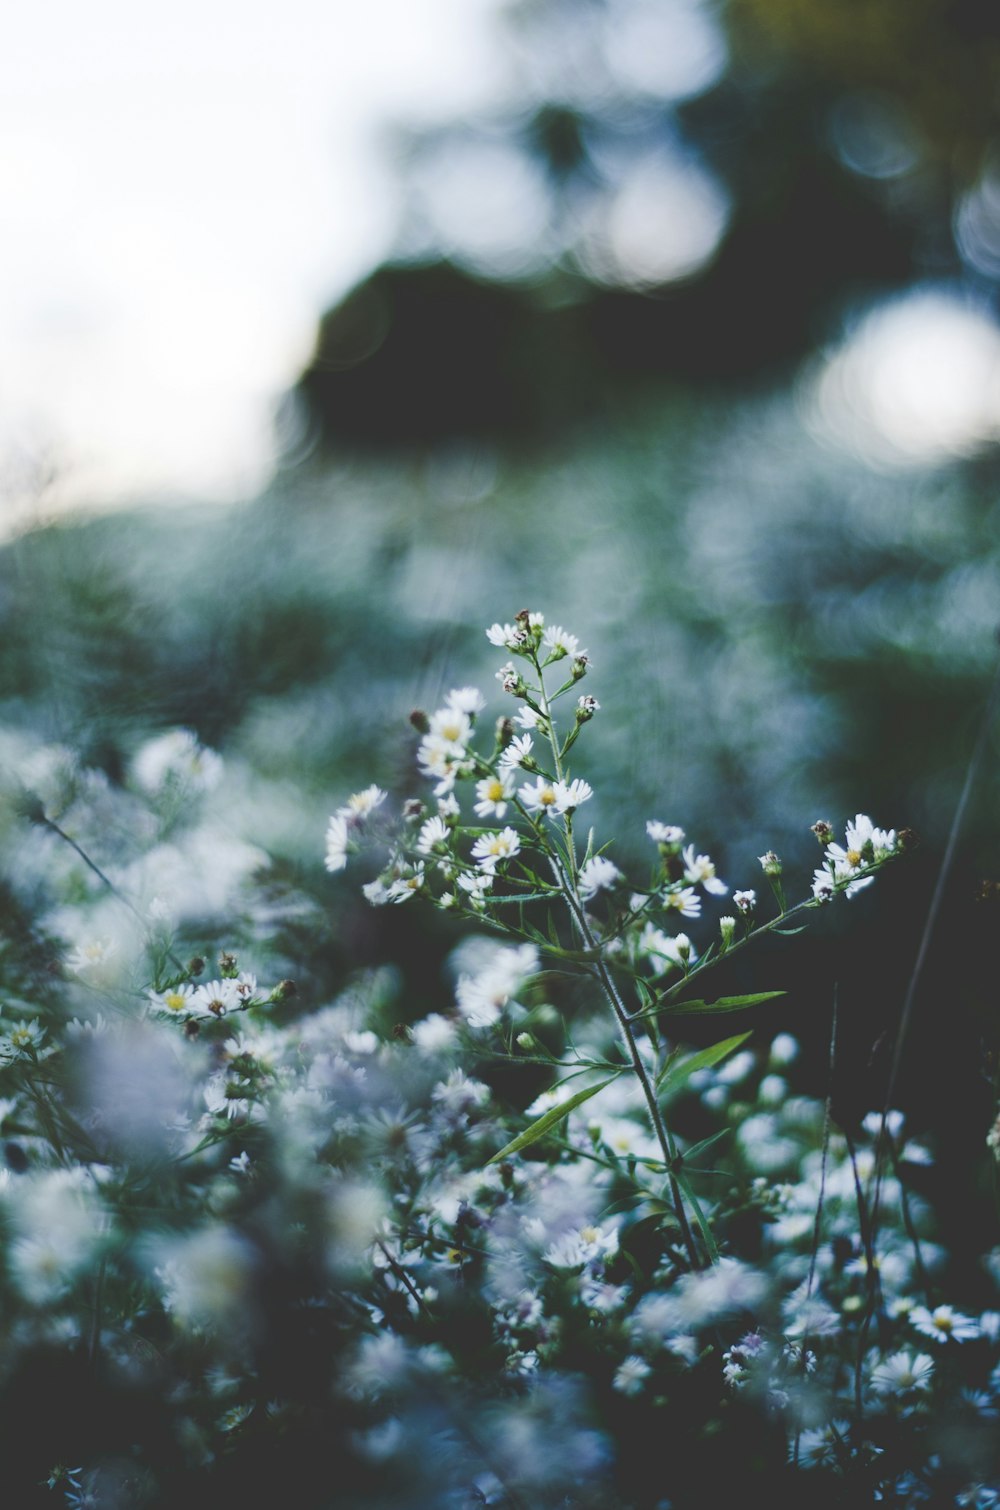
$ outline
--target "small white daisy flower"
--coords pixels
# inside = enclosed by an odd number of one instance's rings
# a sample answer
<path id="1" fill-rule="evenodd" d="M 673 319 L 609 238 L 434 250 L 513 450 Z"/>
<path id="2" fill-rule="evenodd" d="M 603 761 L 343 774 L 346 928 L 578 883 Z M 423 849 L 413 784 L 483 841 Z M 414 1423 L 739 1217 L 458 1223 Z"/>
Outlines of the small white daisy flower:
<path id="1" fill-rule="evenodd" d="M 685 867 L 684 878 L 693 884 L 702 884 L 707 892 L 718 895 L 728 894 L 729 887 L 716 876 L 716 867 L 707 855 L 696 855 L 693 843 L 686 846 L 683 852 Z"/>
<path id="2" fill-rule="evenodd" d="M 738 890 L 733 893 L 733 902 L 744 915 L 748 914 L 753 911 L 756 905 L 756 892 L 752 889 Z"/>
<path id="3" fill-rule="evenodd" d="M 446 698 L 447 705 L 472 717 L 482 711 L 486 705 L 485 699 L 478 689 L 474 687 L 466 687 L 458 689 L 453 689 Z"/>
<path id="4" fill-rule="evenodd" d="M 638 1355 L 629 1355 L 618 1368 L 614 1376 L 613 1387 L 620 1392 L 628 1396 L 640 1394 L 651 1371 L 650 1365 Z"/>
<path id="5" fill-rule="evenodd" d="M 680 845 L 686 836 L 684 830 L 677 826 L 667 825 L 655 820 L 646 822 L 646 830 L 649 837 L 657 844 Z"/>
<path id="6" fill-rule="evenodd" d="M 520 840 L 516 831 L 508 826 L 501 830 L 486 834 L 477 839 L 472 850 L 472 855 L 479 865 L 492 871 L 498 863 L 511 858 L 519 852 Z"/>
<path id="7" fill-rule="evenodd" d="M 581 867 L 578 878 L 579 894 L 584 901 L 591 900 L 600 890 L 612 888 L 622 877 L 622 873 L 615 864 L 603 856 L 594 856 Z"/>
<path id="8" fill-rule="evenodd" d="M 430 855 L 434 848 L 439 845 L 447 845 L 452 831 L 449 826 L 441 816 L 436 815 L 424 822 L 419 832 L 416 848 L 422 855 Z"/>
<path id="9" fill-rule="evenodd" d="M 476 795 L 478 799 L 474 806 L 474 811 L 479 817 L 486 818 L 494 816 L 498 819 L 503 818 L 514 789 L 512 775 L 507 770 L 485 778 L 476 783 Z"/>
<path id="10" fill-rule="evenodd" d="M 923 1306 L 914 1306 L 909 1314 L 910 1323 L 922 1334 L 940 1343 L 950 1341 L 961 1342 L 976 1339 L 982 1334 L 979 1325 L 974 1319 L 956 1311 L 949 1305 L 940 1305 L 932 1311 Z"/>

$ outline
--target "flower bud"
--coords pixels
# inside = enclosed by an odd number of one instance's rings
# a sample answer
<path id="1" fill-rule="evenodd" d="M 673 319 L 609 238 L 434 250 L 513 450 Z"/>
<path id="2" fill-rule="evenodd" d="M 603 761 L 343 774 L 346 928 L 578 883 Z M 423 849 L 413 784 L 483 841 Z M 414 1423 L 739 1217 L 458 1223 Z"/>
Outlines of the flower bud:
<path id="1" fill-rule="evenodd" d="M 832 826 L 827 820 L 817 820 L 811 827 L 811 831 L 815 834 L 819 842 L 824 846 L 832 842 L 834 831 Z"/>
<path id="2" fill-rule="evenodd" d="M 271 1000 L 276 1002 L 285 1000 L 297 995 L 297 987 L 294 981 L 290 979 L 283 979 L 274 988 L 271 994 Z"/>
<path id="3" fill-rule="evenodd" d="M 496 723 L 496 740 L 499 748 L 504 749 L 508 747 L 514 736 L 515 723 L 508 717 L 499 717 Z"/>
<path id="4" fill-rule="evenodd" d="M 582 695 L 578 700 L 577 708 L 575 716 L 578 724 L 589 721 L 599 709 L 600 705 L 597 699 L 590 695 Z"/>
<path id="5" fill-rule="evenodd" d="M 571 677 L 573 681 L 577 681 L 586 675 L 590 662 L 590 657 L 584 652 L 582 652 L 574 658 L 571 668 Z"/>
<path id="6" fill-rule="evenodd" d="M 237 957 L 232 953 L 228 951 L 223 951 L 219 953 L 218 962 L 220 973 L 223 978 L 236 978 L 239 972 L 238 968 Z"/>
<path id="7" fill-rule="evenodd" d="M 425 736 L 430 730 L 430 721 L 426 712 L 421 709 L 413 709 L 409 716 L 409 721 L 416 731 Z"/>
<path id="8" fill-rule="evenodd" d="M 194 956 L 188 962 L 186 968 L 186 973 L 190 976 L 197 976 L 201 974 L 205 967 L 205 960 L 199 956 Z"/>
<path id="9" fill-rule="evenodd" d="M 736 923 L 735 917 L 730 916 L 723 916 L 719 918 L 719 923 L 721 938 L 721 949 L 723 952 L 731 946 L 733 940 Z"/>
<path id="10" fill-rule="evenodd" d="M 765 875 L 772 877 L 780 876 L 782 872 L 782 862 L 776 853 L 772 851 L 768 851 L 758 858 Z"/>

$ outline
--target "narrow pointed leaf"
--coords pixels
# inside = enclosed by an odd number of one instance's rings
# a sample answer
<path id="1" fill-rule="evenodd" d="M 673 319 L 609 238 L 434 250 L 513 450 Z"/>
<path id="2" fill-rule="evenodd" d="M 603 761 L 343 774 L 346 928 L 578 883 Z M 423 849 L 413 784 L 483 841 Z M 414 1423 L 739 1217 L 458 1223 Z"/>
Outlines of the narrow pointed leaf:
<path id="1" fill-rule="evenodd" d="M 574 1094 L 557 1106 L 552 1108 L 531 1124 L 519 1135 L 487 1161 L 487 1166 L 494 1164 L 534 1143 L 544 1136 L 578 1106 L 596 1094 L 619 1077 L 615 1074 Z"/>
<path id="2" fill-rule="evenodd" d="M 699 1070 L 712 1067 L 730 1054 L 750 1037 L 752 1029 L 731 1037 L 688 1057 L 678 1064 L 672 1063 L 673 1057 L 666 1064 L 657 1082 L 658 1088 L 676 1090 L 688 1080 L 692 1074 Z"/>
<path id="3" fill-rule="evenodd" d="M 787 994 L 785 991 L 780 990 L 734 996 L 727 996 L 710 1003 L 703 1000 L 685 1001 L 661 1006 L 658 1011 L 672 1015 L 682 1015 L 705 1014 L 741 1010 Z"/>
<path id="4" fill-rule="evenodd" d="M 682 1163 L 686 1166 L 712 1146 L 730 1133 L 731 1129 L 727 1127 L 720 1130 L 688 1148 L 682 1156 Z"/>

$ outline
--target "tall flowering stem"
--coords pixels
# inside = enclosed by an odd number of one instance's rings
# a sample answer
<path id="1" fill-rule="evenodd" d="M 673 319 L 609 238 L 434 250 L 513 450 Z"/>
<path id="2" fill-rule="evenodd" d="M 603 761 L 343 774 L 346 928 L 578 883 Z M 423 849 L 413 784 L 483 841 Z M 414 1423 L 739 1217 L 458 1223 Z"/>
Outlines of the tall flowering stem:
<path id="1" fill-rule="evenodd" d="M 455 688 L 435 713 L 415 712 L 411 720 L 420 734 L 416 764 L 433 786 L 434 806 L 417 799 L 406 804 L 399 824 L 385 820 L 385 792 L 373 785 L 355 795 L 332 815 L 327 834 L 327 869 L 337 872 L 361 843 L 375 841 L 388 847 L 388 864 L 363 890 L 373 905 L 402 904 L 418 896 L 519 941 L 508 962 L 459 983 L 456 1007 L 471 1029 L 492 1029 L 514 1018 L 517 994 L 538 970 L 540 953 L 574 964 L 595 983 L 613 1013 L 629 1066 L 638 1081 L 662 1160 L 670 1200 L 690 1267 L 702 1266 L 692 1215 L 711 1263 L 718 1257 L 714 1239 L 687 1176 L 657 1093 L 666 1065 L 637 1038 L 638 1025 L 670 1009 L 698 975 L 760 934 L 786 925 L 795 914 L 862 891 L 878 868 L 903 847 L 894 832 L 877 829 L 863 814 L 847 825 L 844 846 L 836 844 L 829 823 L 813 825 L 824 853 L 808 898 L 789 909 L 785 901 L 780 858 L 770 849 L 759 860 L 777 904 L 778 917 L 758 923 L 756 890 L 736 890 L 731 896 L 736 915 L 719 917 L 717 937 L 700 952 L 678 923 L 701 919 L 703 902 L 730 895 L 712 860 L 676 826 L 652 819 L 645 826 L 658 858 L 646 886 L 633 889 L 589 833 L 581 860 L 574 828 L 577 813 L 594 795 L 589 782 L 572 777 L 566 757 L 601 706 L 593 696 L 578 693 L 592 663 L 575 636 L 528 611 L 486 629 L 489 642 L 509 655 L 496 677 L 517 710 L 496 722 L 492 748 L 477 747 L 477 721 L 487 702 L 476 687 Z M 546 932 L 533 924 L 531 908 L 558 903 L 569 912 L 572 938 L 564 944 L 550 916 Z M 552 1129 L 551 1111 L 503 1152 L 518 1150 Z M 695 1004 L 700 1011 L 725 1010 L 763 999 L 759 996 Z M 465 817 L 457 793 L 463 784 L 474 786 L 473 821 Z M 557 725 L 556 705 L 575 695 L 571 719 Z M 637 1003 L 630 1010 L 621 982 L 628 981 Z M 560 667 L 560 684 L 551 690 L 555 667 Z M 580 1068 L 617 1068 L 580 1061 Z"/>

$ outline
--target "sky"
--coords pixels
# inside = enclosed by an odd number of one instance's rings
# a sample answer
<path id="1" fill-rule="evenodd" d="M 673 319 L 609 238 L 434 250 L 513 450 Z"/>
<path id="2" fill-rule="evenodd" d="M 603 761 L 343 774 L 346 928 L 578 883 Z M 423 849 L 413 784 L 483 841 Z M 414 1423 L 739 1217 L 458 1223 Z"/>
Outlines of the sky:
<path id="1" fill-rule="evenodd" d="M 393 127 L 454 118 L 503 95 L 502 50 L 495 45 L 497 0 L 154 0 L 39 0 L 7 11 L 0 70 L 0 538 L 43 511 L 185 497 L 224 501 L 254 494 L 270 475 L 273 408 L 310 355 L 319 314 L 392 249 L 395 230 Z"/>

